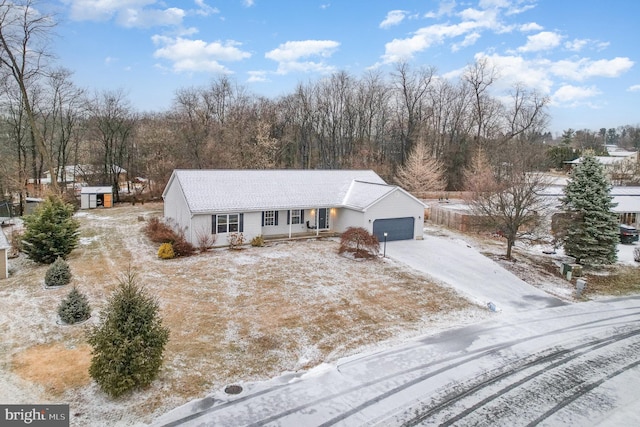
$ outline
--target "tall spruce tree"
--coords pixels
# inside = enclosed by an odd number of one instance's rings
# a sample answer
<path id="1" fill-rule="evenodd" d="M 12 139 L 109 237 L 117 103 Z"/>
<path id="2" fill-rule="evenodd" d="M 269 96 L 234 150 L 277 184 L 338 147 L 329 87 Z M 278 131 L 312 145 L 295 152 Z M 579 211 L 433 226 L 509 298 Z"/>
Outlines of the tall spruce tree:
<path id="1" fill-rule="evenodd" d="M 562 200 L 562 206 L 569 216 L 564 233 L 564 247 L 567 254 L 576 258 L 576 262 L 587 265 L 613 264 L 617 258 L 617 243 L 619 242 L 618 215 L 611 210 L 617 205 L 612 202 L 611 185 L 606 177 L 602 166 L 595 158 L 592 153 L 587 153 L 580 164 L 573 171 L 572 178 L 564 190 L 565 196 Z"/>

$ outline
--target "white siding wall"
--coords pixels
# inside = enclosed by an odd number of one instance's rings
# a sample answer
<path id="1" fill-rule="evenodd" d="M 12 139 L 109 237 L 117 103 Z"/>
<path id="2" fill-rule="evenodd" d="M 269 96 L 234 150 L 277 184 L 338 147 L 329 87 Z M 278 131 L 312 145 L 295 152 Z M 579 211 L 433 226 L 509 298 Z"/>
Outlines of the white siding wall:
<path id="1" fill-rule="evenodd" d="M 191 218 L 191 224 L 192 244 L 198 246 L 199 235 L 212 235 L 212 215 L 208 214 L 199 214 L 195 215 Z M 216 241 L 215 245 L 218 246 L 219 241 Z M 226 244 L 226 237 L 225 242 Z"/>
<path id="2" fill-rule="evenodd" d="M 414 217 L 414 238 L 422 240 L 424 224 L 424 206 L 420 203 L 401 191 L 395 191 L 375 204 L 370 207 L 364 214 L 366 227 L 372 234 L 373 230 L 373 222 L 377 219 L 409 217 Z"/>
<path id="3" fill-rule="evenodd" d="M 336 210 L 335 220 L 332 215 L 332 218 L 334 221 L 332 226 L 332 230 L 341 233 L 345 231 L 349 227 L 362 227 L 367 228 L 365 222 L 364 213 L 349 209 L 342 208 Z M 371 233 L 371 224 L 369 230 Z"/>
<path id="4" fill-rule="evenodd" d="M 288 235 L 290 227 L 287 223 L 287 210 L 278 211 L 278 226 L 267 226 L 261 227 L 263 236 L 282 235 Z M 309 210 L 304 210 L 304 218 L 301 224 L 291 224 L 291 234 L 307 232 L 306 221 L 312 219 Z M 258 225 L 261 226 L 262 222 L 262 212 L 258 212 Z"/>
<path id="5" fill-rule="evenodd" d="M 190 243 L 197 244 L 197 240 L 194 228 L 191 223 L 191 214 L 187 206 L 186 201 L 177 181 L 178 180 L 173 180 L 164 197 L 164 217 L 173 220 L 175 224 L 185 231 L 185 236 Z"/>
<path id="6" fill-rule="evenodd" d="M 246 243 L 250 243 L 253 238 L 261 234 L 261 212 L 249 212 L 243 214 L 243 234 Z M 197 244 L 197 235 L 198 231 L 212 233 L 212 214 L 201 214 L 193 216 L 192 224 L 194 224 L 195 235 Z M 216 233 L 214 246 L 218 247 L 227 246 L 229 233 Z"/>

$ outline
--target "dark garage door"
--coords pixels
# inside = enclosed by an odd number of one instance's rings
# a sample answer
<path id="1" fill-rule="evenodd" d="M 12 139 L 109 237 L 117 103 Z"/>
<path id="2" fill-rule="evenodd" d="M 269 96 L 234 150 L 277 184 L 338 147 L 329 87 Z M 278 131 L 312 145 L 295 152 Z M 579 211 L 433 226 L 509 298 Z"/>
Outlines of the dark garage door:
<path id="1" fill-rule="evenodd" d="M 378 238 L 380 242 L 384 242 L 384 232 L 387 232 L 387 241 L 414 239 L 414 217 L 407 217 L 404 218 L 376 219 L 373 224 L 373 234 Z"/>

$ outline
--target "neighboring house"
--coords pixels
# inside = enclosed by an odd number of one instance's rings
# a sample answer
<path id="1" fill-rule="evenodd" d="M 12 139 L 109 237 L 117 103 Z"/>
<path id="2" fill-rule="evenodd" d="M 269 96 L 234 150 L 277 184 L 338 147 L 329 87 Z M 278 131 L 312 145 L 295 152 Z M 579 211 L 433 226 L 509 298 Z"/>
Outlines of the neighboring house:
<path id="1" fill-rule="evenodd" d="M 81 187 L 89 185 L 91 183 L 104 182 L 104 167 L 92 165 L 69 165 L 59 169 L 58 174 L 57 182 L 66 185 L 67 188 L 72 189 L 79 193 Z M 110 172 L 119 174 L 119 183 L 121 186 L 126 184 L 126 175 L 127 171 L 119 166 L 115 165 L 110 165 Z M 39 180 L 40 185 L 48 186 L 51 182 L 51 177 L 49 171 L 44 171 L 44 177 Z M 37 193 L 34 179 L 30 179 L 29 183 L 32 188 L 28 188 L 31 193 Z"/>
<path id="2" fill-rule="evenodd" d="M 637 182 L 638 157 L 638 153 L 624 150 L 616 146 L 608 145 L 606 147 L 609 156 L 595 156 L 595 159 L 602 165 L 607 176 L 615 185 L 622 185 Z M 582 157 L 573 160 L 565 162 L 571 169 L 582 162 Z"/>
<path id="3" fill-rule="evenodd" d="M 640 227 L 640 187 L 634 186 L 613 186 L 610 193 L 613 198 L 612 202 L 617 205 L 611 210 L 618 214 L 620 223 L 636 227 Z M 543 193 L 552 199 L 551 205 L 556 208 L 554 211 L 558 211 L 561 203 L 560 199 L 564 196 L 564 185 L 550 185 Z"/>
<path id="4" fill-rule="evenodd" d="M 1 227 L 0 228 L 0 279 L 4 279 L 8 277 L 8 252 L 10 248 L 10 245 Z"/>
<path id="5" fill-rule="evenodd" d="M 241 232 L 249 242 L 255 236 L 271 237 L 289 237 L 334 232 L 341 233 L 349 227 L 363 227 L 383 241 L 385 232 L 387 240 L 421 239 L 423 234 L 424 204 L 399 186 L 386 184 L 375 172 L 368 170 L 174 170 L 163 193 L 165 218 L 172 221 L 185 232 L 185 237 L 196 246 L 200 236 L 216 235 L 216 246 L 226 246 L 229 233 Z"/>

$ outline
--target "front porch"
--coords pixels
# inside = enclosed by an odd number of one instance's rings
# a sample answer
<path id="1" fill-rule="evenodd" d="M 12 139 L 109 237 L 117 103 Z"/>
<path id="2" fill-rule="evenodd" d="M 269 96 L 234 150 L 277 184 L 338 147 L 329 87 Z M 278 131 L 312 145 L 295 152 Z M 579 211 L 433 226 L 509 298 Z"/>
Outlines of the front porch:
<path id="1" fill-rule="evenodd" d="M 267 242 L 279 241 L 294 240 L 299 240 L 317 238 L 339 237 L 340 233 L 330 230 L 320 230 L 316 232 L 315 230 L 310 230 L 310 231 L 291 233 L 291 235 L 287 234 L 283 234 L 263 235 L 264 241 Z"/>

